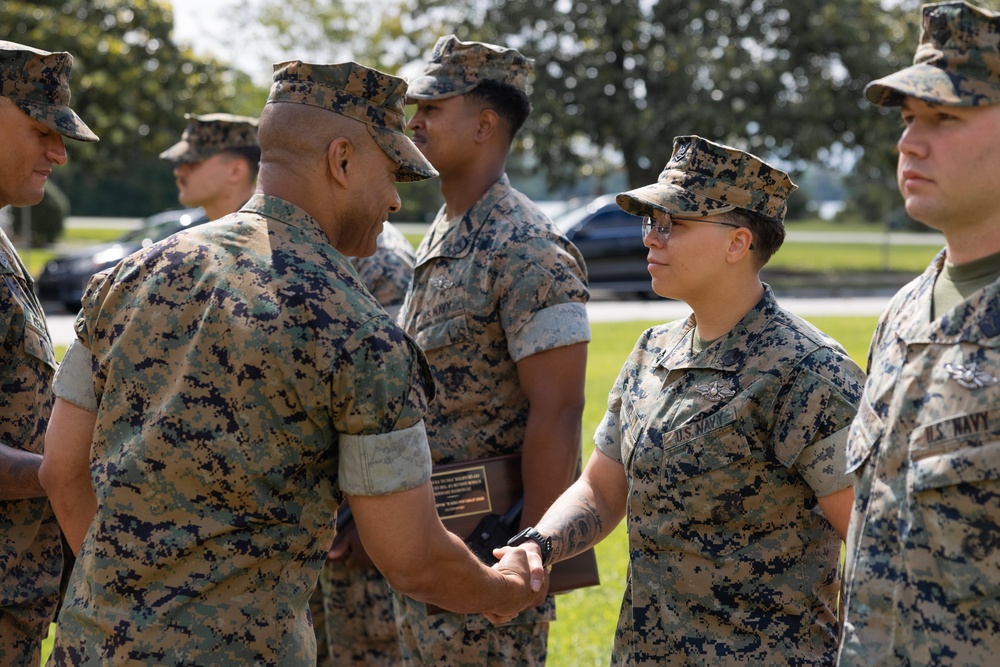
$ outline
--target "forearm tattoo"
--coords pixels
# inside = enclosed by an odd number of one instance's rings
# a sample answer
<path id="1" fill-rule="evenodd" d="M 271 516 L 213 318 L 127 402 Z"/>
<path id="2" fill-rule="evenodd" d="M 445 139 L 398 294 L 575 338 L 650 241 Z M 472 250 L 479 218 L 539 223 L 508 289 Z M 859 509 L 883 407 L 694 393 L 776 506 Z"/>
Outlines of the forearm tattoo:
<path id="1" fill-rule="evenodd" d="M 603 537 L 603 523 L 594 505 L 588 498 L 580 496 L 577 504 L 567 507 L 549 522 L 544 532 L 550 535 L 553 548 L 552 561 L 563 560 L 583 552 Z"/>

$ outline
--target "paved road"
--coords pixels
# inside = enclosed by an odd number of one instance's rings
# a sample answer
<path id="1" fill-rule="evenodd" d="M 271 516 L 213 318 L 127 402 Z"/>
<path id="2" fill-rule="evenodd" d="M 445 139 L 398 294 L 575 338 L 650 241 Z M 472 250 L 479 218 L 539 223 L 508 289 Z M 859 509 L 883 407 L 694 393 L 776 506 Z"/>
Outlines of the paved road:
<path id="1" fill-rule="evenodd" d="M 617 301 L 613 300 L 595 301 L 588 304 L 588 314 L 592 322 L 649 321 L 665 322 L 687 316 L 690 312 L 689 308 L 681 302 L 657 299 L 648 301 L 630 300 Z M 889 301 L 890 296 L 867 296 L 863 297 L 843 297 L 821 298 L 787 297 L 779 298 L 779 303 L 797 315 L 805 317 L 823 315 L 880 315 Z M 59 306 L 53 306 L 47 320 L 54 345 L 68 345 L 75 337 L 73 326 L 75 316 L 62 311 Z"/>

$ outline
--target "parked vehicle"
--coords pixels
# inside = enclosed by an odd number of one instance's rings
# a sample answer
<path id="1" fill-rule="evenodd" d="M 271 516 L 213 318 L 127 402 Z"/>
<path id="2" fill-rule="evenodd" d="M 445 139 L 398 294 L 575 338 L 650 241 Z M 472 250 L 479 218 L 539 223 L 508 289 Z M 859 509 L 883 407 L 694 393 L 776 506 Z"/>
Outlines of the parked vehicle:
<path id="1" fill-rule="evenodd" d="M 615 195 L 603 195 L 582 206 L 570 210 L 554 218 L 554 223 L 580 251 L 584 257 L 588 272 L 588 279 L 591 290 L 604 290 L 637 294 L 645 297 L 651 295 L 651 279 L 647 269 L 647 250 L 643 243 L 640 228 L 641 218 L 623 211 L 615 202 Z"/>
<path id="2" fill-rule="evenodd" d="M 127 233 L 114 242 L 90 246 L 56 257 L 47 263 L 35 285 L 41 301 L 56 301 L 62 304 L 69 310 L 78 310 L 83 293 L 90 279 L 95 273 L 115 265 L 123 258 L 176 232 L 209 221 L 201 208 L 165 211 L 146 218 L 140 228 Z"/>

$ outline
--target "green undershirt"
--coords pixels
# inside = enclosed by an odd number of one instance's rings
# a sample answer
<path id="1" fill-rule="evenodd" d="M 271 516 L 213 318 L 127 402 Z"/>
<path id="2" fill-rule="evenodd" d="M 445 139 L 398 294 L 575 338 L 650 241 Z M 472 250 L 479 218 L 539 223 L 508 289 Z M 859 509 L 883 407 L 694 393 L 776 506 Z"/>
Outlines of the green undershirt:
<path id="1" fill-rule="evenodd" d="M 958 265 L 946 261 L 934 284 L 931 320 L 959 305 L 965 301 L 973 294 L 1000 277 L 1000 252 L 976 260 Z"/>

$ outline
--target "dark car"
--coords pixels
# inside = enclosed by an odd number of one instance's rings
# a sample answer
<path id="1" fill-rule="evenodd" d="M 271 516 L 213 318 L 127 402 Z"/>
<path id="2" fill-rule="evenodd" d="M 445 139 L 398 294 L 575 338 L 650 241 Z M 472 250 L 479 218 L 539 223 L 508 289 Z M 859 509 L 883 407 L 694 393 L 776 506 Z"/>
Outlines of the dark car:
<path id="1" fill-rule="evenodd" d="M 641 231 L 641 218 L 623 211 L 615 202 L 615 195 L 603 195 L 586 204 L 563 213 L 554 219 L 554 223 L 580 251 L 584 257 L 588 272 L 589 285 L 591 289 L 633 293 L 643 296 L 651 296 L 651 279 L 647 269 L 647 250 L 643 243 Z"/>
<path id="2" fill-rule="evenodd" d="M 201 208 L 165 211 L 146 218 L 140 228 L 129 232 L 114 242 L 86 247 L 57 257 L 48 262 L 36 283 L 40 301 L 57 301 L 70 310 L 78 310 L 82 296 L 90 278 L 97 272 L 115 265 L 123 258 L 142 248 L 165 238 L 176 232 L 209 221 Z"/>

